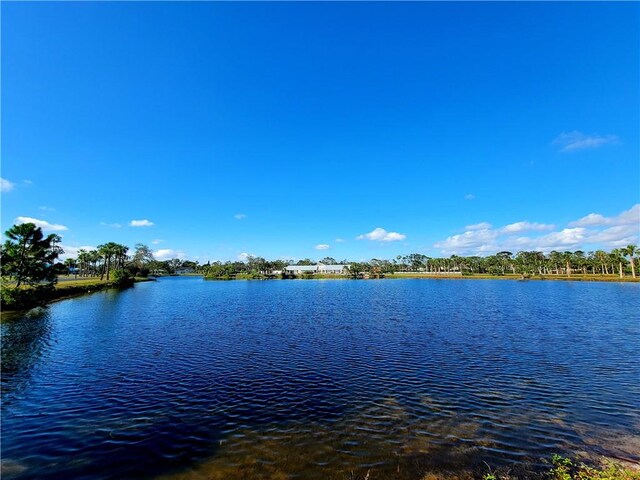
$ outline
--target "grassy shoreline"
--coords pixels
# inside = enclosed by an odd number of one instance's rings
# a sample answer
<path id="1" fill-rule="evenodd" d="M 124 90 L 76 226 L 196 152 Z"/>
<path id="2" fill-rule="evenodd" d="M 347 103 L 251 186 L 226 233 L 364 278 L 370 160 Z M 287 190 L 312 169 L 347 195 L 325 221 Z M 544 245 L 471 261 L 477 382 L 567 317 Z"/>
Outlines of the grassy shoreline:
<path id="1" fill-rule="evenodd" d="M 556 281 L 576 281 L 599 282 L 621 282 L 640 283 L 640 278 L 634 278 L 630 276 L 626 276 L 621 278 L 617 275 L 591 275 L 575 274 L 570 276 L 564 275 L 536 275 L 526 278 L 519 274 L 492 275 L 486 274 L 460 275 L 461 274 L 452 275 L 413 273 L 396 273 L 385 275 L 385 278 L 391 279 L 408 278 L 441 279 L 458 280 L 462 279 L 481 280 L 485 279 L 498 280 L 530 280 L 543 281 L 547 280 Z"/>
<path id="2" fill-rule="evenodd" d="M 11 304 L 3 302 L 2 313 L 13 313 L 28 310 L 35 307 L 42 306 L 58 301 L 100 291 L 111 288 L 127 288 L 138 282 L 152 281 L 152 279 L 140 277 L 136 277 L 124 285 L 113 280 L 100 280 L 96 278 L 91 278 L 65 281 L 57 283 L 52 289 L 36 291 L 22 303 Z M 25 288 L 23 291 L 27 292 L 34 289 Z M 8 286 L 2 285 L 3 290 Z"/>
<path id="3" fill-rule="evenodd" d="M 524 281 L 573 281 L 596 282 L 603 282 L 640 283 L 640 278 L 634 278 L 630 276 L 626 276 L 621 278 L 617 275 L 573 275 L 569 276 L 563 275 L 545 275 L 541 276 L 537 275 L 526 278 L 519 274 L 494 275 L 486 274 L 465 275 L 457 274 L 440 274 L 418 273 L 397 273 L 393 274 L 386 274 L 381 278 L 369 278 L 364 280 L 407 279 L 426 279 L 449 280 L 501 280 Z M 341 275 L 315 274 L 316 275 L 299 277 L 292 280 L 324 280 L 328 279 L 343 280 L 353 280 L 351 276 Z M 244 277 L 238 280 L 252 280 Z M 207 278 L 209 280 L 215 280 L 217 279 Z M 223 279 L 226 280 L 234 280 L 232 279 Z"/>

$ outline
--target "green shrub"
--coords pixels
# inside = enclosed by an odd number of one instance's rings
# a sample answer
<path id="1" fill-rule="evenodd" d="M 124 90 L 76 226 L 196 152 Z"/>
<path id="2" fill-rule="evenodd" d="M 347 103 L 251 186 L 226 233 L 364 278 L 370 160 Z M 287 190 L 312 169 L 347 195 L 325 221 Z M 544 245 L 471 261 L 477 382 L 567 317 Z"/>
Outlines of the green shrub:
<path id="1" fill-rule="evenodd" d="M 590 466 L 583 463 L 578 463 L 567 458 L 557 454 L 552 456 L 551 461 L 551 469 L 543 476 L 550 480 L 640 480 L 640 471 L 624 468 L 609 461 L 598 467 Z M 482 476 L 482 480 L 516 480 L 522 476 L 513 473 L 508 470 L 505 472 L 500 470 L 494 471 L 488 466 L 489 471 Z"/>
<path id="2" fill-rule="evenodd" d="M 113 284 L 120 287 L 129 286 L 134 283 L 134 278 L 130 276 L 127 272 L 121 269 L 111 271 L 110 275 L 110 279 L 115 283 Z"/>
<path id="3" fill-rule="evenodd" d="M 640 480 L 640 471 L 635 471 L 627 469 L 611 462 L 607 462 L 600 468 L 588 466 L 583 463 L 576 463 L 565 457 L 558 455 L 553 455 L 552 460 L 552 468 L 549 473 L 551 480 Z"/>
<path id="4" fill-rule="evenodd" d="M 237 273 L 235 278 L 239 280 L 249 280 L 254 279 L 254 275 L 250 273 Z"/>
<path id="5" fill-rule="evenodd" d="M 3 310 L 24 310 L 45 304 L 52 296 L 55 289 L 53 285 L 47 284 L 42 286 L 19 288 L 2 286 L 1 293 L 1 306 Z"/>

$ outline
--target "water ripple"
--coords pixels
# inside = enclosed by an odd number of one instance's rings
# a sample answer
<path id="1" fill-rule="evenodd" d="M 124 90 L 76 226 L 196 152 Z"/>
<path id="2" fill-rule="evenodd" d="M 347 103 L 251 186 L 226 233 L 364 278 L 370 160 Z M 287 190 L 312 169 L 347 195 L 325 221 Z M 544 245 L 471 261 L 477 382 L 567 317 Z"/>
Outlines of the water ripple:
<path id="1" fill-rule="evenodd" d="M 640 463 L 640 354 L 640 285 L 545 282 L 396 280 L 372 281 L 207 282 L 196 278 L 169 278 L 121 292 L 104 292 L 67 301 L 2 324 L 2 474 L 8 478 L 183 478 L 346 478 L 354 472 L 376 471 L 379 477 L 420 478 L 424 472 L 476 468 L 486 461 L 496 465 L 526 461 L 535 464 L 556 451 L 610 456 Z"/>

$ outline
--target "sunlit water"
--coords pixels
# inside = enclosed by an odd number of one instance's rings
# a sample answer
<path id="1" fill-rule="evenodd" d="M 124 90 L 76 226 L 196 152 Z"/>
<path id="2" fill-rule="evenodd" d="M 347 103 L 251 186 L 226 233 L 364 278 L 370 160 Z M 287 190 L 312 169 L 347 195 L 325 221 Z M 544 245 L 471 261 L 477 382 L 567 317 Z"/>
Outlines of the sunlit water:
<path id="1" fill-rule="evenodd" d="M 640 462 L 640 285 L 572 282 L 461 280 L 209 281 L 193 278 L 165 278 L 120 292 L 108 291 L 61 302 L 2 323 L 2 458 L 4 478 L 299 478 L 355 478 L 371 471 L 371 478 L 417 478 L 429 471 L 461 472 L 481 465 L 538 464 L 553 453 L 606 456 Z"/>

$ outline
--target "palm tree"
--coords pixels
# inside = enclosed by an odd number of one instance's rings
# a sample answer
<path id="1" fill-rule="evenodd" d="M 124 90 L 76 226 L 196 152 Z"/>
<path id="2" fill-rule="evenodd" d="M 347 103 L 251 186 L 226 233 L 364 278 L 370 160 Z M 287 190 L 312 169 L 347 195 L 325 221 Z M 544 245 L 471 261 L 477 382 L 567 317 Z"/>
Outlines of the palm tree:
<path id="1" fill-rule="evenodd" d="M 549 261 L 555 270 L 556 275 L 559 275 L 560 273 L 561 266 L 563 262 L 563 258 L 562 253 L 554 250 L 550 252 L 549 257 Z"/>
<path id="2" fill-rule="evenodd" d="M 113 242 L 109 242 L 98 246 L 98 251 L 100 255 L 104 258 L 104 262 L 103 267 L 101 271 L 101 275 L 100 280 L 102 281 L 106 273 L 107 282 L 110 277 L 110 271 L 113 257 L 117 257 L 121 252 L 121 246 Z"/>
<path id="3" fill-rule="evenodd" d="M 571 276 L 571 268 L 572 252 L 567 251 L 562 254 L 562 259 L 563 257 L 566 267 L 566 272 L 567 276 Z"/>
<path id="4" fill-rule="evenodd" d="M 632 273 L 632 277 L 635 279 L 636 278 L 634 261 L 635 263 L 635 256 L 634 256 L 638 251 L 638 247 L 635 245 L 631 244 L 626 247 L 622 249 L 621 248 L 622 255 L 630 257 L 630 261 Z"/>
<path id="5" fill-rule="evenodd" d="M 621 249 L 613 249 L 609 254 L 612 261 L 618 263 L 619 277 L 623 278 L 624 275 L 623 270 L 623 263 L 625 260 L 623 252 Z"/>
<path id="6" fill-rule="evenodd" d="M 88 253 L 88 262 L 90 265 L 90 274 L 93 276 L 97 276 L 98 266 L 97 268 L 98 263 L 102 260 L 102 256 L 98 250 L 93 250 L 89 252 Z"/>
<path id="7" fill-rule="evenodd" d="M 582 274 L 587 274 L 586 269 L 585 256 L 583 251 L 579 250 L 578 250 L 573 253 L 573 261 L 576 266 L 582 271 Z"/>
<path id="8" fill-rule="evenodd" d="M 69 274 L 71 271 L 71 269 L 75 269 L 73 271 L 76 279 L 78 272 L 76 267 L 77 263 L 76 259 L 71 258 L 67 258 L 64 262 L 65 267 L 67 267 Z"/>
<path id="9" fill-rule="evenodd" d="M 606 265 L 607 255 L 603 250 L 597 250 L 594 255 L 597 260 L 600 264 L 602 269 L 602 274 L 608 274 L 608 269 Z"/>
<path id="10" fill-rule="evenodd" d="M 128 247 L 120 244 L 114 244 L 113 249 L 116 262 L 116 268 L 122 270 L 124 269 L 127 257 Z"/>

